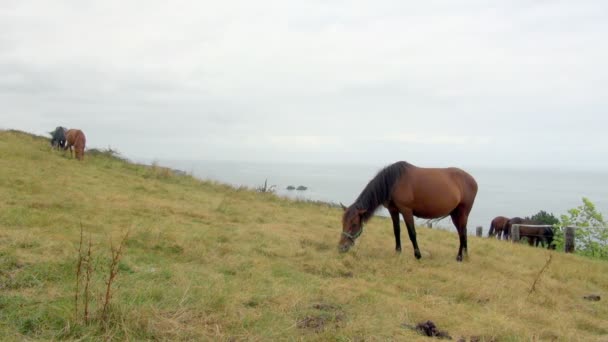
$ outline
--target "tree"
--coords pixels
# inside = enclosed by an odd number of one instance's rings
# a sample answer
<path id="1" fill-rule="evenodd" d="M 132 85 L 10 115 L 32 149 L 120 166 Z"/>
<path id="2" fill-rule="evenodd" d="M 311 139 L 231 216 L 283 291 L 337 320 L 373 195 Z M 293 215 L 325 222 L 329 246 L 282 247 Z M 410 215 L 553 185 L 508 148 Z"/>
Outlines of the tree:
<path id="1" fill-rule="evenodd" d="M 561 221 L 551 213 L 547 213 L 546 211 L 542 210 L 530 217 L 526 217 L 525 219 L 527 220 L 531 220 L 540 224 L 553 225 L 557 224 Z"/>
<path id="2" fill-rule="evenodd" d="M 569 210 L 567 215 L 561 215 L 560 220 L 560 225 L 562 228 L 569 227 L 576 227 L 575 243 L 576 245 L 576 253 L 584 255 L 608 260 L 608 227 L 601 214 L 596 209 L 594 204 L 588 199 L 583 197 L 583 205 Z M 556 238 L 558 247 L 563 248 L 563 231 L 559 230 L 559 234 Z"/>

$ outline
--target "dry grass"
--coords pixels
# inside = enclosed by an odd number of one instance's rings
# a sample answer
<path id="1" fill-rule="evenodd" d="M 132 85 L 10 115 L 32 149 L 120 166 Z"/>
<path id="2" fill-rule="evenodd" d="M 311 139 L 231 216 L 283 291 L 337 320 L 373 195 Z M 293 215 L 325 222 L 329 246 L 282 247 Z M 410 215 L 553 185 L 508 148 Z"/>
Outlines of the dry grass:
<path id="1" fill-rule="evenodd" d="M 232 340 L 404 341 L 429 340 L 402 326 L 429 320 L 456 339 L 477 337 L 482 341 L 608 341 L 608 308 L 604 303 L 608 287 L 608 263 L 487 239 L 469 237 L 469 257 L 462 264 L 455 261 L 458 243 L 455 232 L 418 228 L 418 239 L 424 258 L 415 261 L 407 236 L 403 233 L 404 254 L 394 254 L 391 222 L 381 218 L 373 219 L 353 250 L 346 254 L 337 253 L 341 210 L 313 203 L 288 201 L 275 196 L 194 179 L 163 168 L 129 164 L 108 154 L 85 155 L 85 162 L 78 162 L 50 149 L 44 139 L 17 132 L 0 132 L 0 340 L 44 339 L 85 339 Z M 74 322 L 74 290 L 81 221 L 86 235 L 92 234 L 95 274 L 110 274 L 102 268 L 111 264 L 110 241 L 119 241 L 126 230 L 130 231 L 113 285 L 113 297 L 107 309 L 108 324 Z M 103 306 L 104 278 L 91 281 L 102 285 L 90 289 L 97 308 Z M 602 296 L 601 302 L 584 301 L 582 297 L 593 292 Z M 551 252 L 551 264 L 539 275 Z M 527 295 L 538 277 L 533 294 Z"/>

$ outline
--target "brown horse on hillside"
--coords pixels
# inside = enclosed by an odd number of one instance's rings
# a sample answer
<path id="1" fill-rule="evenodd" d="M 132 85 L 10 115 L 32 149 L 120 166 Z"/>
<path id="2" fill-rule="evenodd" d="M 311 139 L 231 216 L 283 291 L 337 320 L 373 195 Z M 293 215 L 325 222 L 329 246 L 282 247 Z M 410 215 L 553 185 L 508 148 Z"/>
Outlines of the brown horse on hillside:
<path id="1" fill-rule="evenodd" d="M 339 250 L 346 253 L 363 231 L 363 224 L 371 218 L 375 210 L 381 205 L 385 206 L 391 215 L 397 251 L 401 252 L 400 228 L 399 213 L 403 216 L 414 251 L 414 255 L 418 260 L 422 257 L 417 243 L 414 222 L 414 216 L 428 219 L 450 216 L 458 232 L 460 244 L 456 261 L 462 261 L 462 251 L 467 252 L 467 220 L 475 199 L 478 187 L 474 178 L 463 170 L 456 168 L 420 168 L 406 162 L 401 161 L 388 166 L 381 170 L 367 185 L 353 204 L 347 208 L 343 206 L 345 211 L 342 220 L 343 229 L 339 245 Z"/>
<path id="2" fill-rule="evenodd" d="M 491 222 L 491 223 L 488 234 L 489 237 L 496 236 L 496 238 L 500 240 L 502 236 L 505 225 L 509 219 L 509 218 L 502 216 L 496 216 Z"/>
<path id="3" fill-rule="evenodd" d="M 64 149 L 70 149 L 71 156 L 73 156 L 73 149 L 75 150 L 76 158 L 79 160 L 83 160 L 84 156 L 84 151 L 86 143 L 86 139 L 84 134 L 81 130 L 77 129 L 70 129 L 65 133 L 66 143 Z"/>

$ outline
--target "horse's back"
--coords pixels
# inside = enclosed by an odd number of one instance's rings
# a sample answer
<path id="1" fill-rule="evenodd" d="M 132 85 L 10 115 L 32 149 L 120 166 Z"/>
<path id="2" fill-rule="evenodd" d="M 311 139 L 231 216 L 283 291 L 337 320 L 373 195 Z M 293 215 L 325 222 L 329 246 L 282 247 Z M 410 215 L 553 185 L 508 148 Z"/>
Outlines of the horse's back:
<path id="1" fill-rule="evenodd" d="M 458 168 L 423 168 L 414 166 L 410 164 L 394 192 L 395 200 L 412 209 L 418 217 L 429 217 L 447 215 L 459 206 L 464 207 L 468 211 L 472 207 L 477 191 L 477 184 L 473 177 L 463 170 Z"/>
<path id="2" fill-rule="evenodd" d="M 455 181 L 461 184 L 462 190 L 464 195 L 470 197 L 473 201 L 478 191 L 478 185 L 474 177 L 465 171 L 461 169 L 452 167 L 448 169 Z"/>
<path id="3" fill-rule="evenodd" d="M 86 138 L 84 134 L 81 130 L 77 129 L 69 129 L 66 133 L 66 139 L 70 145 L 75 145 L 80 144 L 84 145 L 86 142 Z"/>
<path id="4" fill-rule="evenodd" d="M 55 128 L 55 129 L 51 134 L 51 145 L 63 147 L 65 143 L 66 140 L 65 135 L 66 131 L 64 127 L 59 126 Z"/>
<path id="5" fill-rule="evenodd" d="M 64 140 L 65 138 L 66 131 L 64 127 L 58 126 L 53 133 L 53 138 L 57 139 L 58 140 Z"/>
<path id="6" fill-rule="evenodd" d="M 421 182 L 420 185 L 426 189 L 425 191 L 431 190 L 435 192 L 443 192 L 448 191 L 453 194 L 458 194 L 458 197 L 462 200 L 473 201 L 478 190 L 478 186 L 476 181 L 470 174 L 463 170 L 455 167 L 443 168 L 419 168 L 417 167 L 415 172 L 416 174 L 416 181 Z"/>
<path id="7" fill-rule="evenodd" d="M 76 136 L 76 134 L 78 130 L 74 129 L 68 129 L 65 134 L 65 136 L 66 140 L 69 145 L 74 145 Z"/>
<path id="8" fill-rule="evenodd" d="M 507 217 L 501 216 L 496 216 L 491 222 L 491 226 L 496 227 L 502 229 L 509 219 Z"/>

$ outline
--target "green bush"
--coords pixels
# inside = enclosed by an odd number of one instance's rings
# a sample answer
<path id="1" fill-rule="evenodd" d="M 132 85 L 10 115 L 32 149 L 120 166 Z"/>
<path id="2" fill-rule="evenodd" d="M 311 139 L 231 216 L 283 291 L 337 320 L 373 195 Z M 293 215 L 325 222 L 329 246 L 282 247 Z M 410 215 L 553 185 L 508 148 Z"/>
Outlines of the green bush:
<path id="1" fill-rule="evenodd" d="M 575 249 L 577 254 L 608 260 L 608 227 L 601 214 L 596 209 L 594 204 L 588 198 L 583 198 L 583 205 L 570 209 L 566 215 L 561 215 L 559 225 L 561 229 L 557 230 L 556 239 L 558 248 L 563 249 L 564 244 L 563 229 L 566 227 L 576 227 L 575 242 Z"/>

